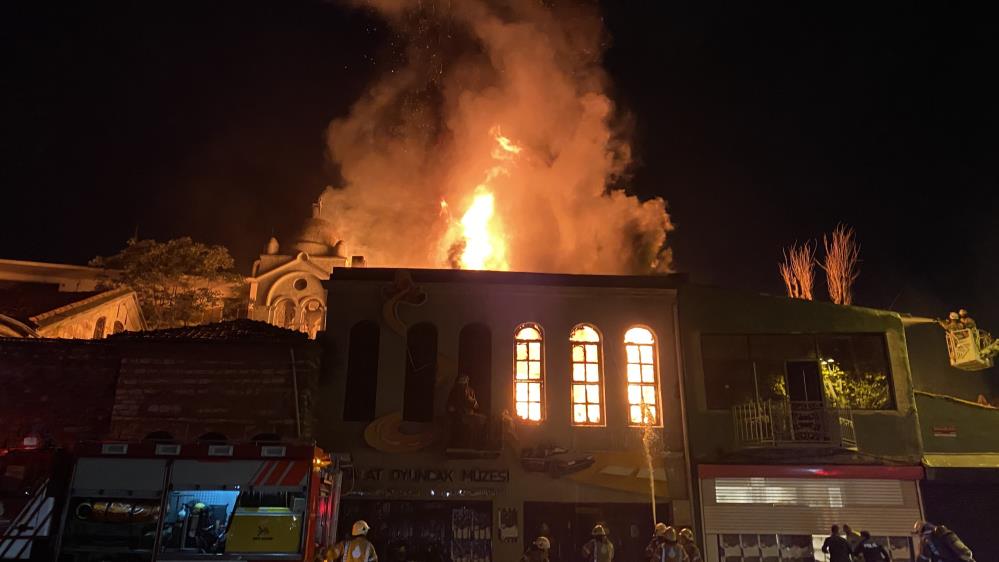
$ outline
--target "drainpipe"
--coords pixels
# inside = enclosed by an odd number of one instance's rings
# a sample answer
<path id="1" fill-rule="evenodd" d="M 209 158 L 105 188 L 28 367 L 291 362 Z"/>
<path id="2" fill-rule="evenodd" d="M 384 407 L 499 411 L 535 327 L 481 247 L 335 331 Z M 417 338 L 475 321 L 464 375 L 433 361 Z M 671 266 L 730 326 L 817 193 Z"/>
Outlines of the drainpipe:
<path id="1" fill-rule="evenodd" d="M 692 510 L 696 510 L 698 514 L 703 515 L 699 506 L 695 505 L 696 501 L 693 488 L 693 479 L 696 477 L 693 472 L 689 442 L 686 401 L 684 365 L 682 355 L 682 350 L 678 309 L 678 303 L 674 302 L 673 307 L 673 320 L 675 347 L 676 362 L 680 399 L 681 419 L 685 464 L 687 475 L 687 485 L 689 502 Z M 695 519 L 692 512 L 692 525 Z M 700 527 L 703 534 L 703 523 Z"/>
<path id="2" fill-rule="evenodd" d="M 296 430 L 297 438 L 300 439 L 302 434 L 299 402 L 300 398 L 298 388 L 296 363 L 294 351 L 293 347 L 289 347 L 293 385 L 294 397 L 295 412 Z"/>

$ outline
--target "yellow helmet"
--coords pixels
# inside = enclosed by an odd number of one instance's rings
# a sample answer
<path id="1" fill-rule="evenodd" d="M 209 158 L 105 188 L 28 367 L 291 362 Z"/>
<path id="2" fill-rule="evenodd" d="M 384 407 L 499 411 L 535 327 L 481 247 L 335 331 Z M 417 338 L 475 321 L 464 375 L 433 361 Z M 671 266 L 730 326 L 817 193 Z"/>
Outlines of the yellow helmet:
<path id="1" fill-rule="evenodd" d="M 352 532 L 352 536 L 358 536 L 365 535 L 369 532 L 370 528 L 366 521 L 362 520 L 358 520 L 353 524 L 351 534 Z"/>
<path id="2" fill-rule="evenodd" d="M 666 524 L 661 522 L 657 522 L 654 528 L 654 532 L 655 536 L 660 537 L 664 536 L 668 528 Z"/>
<path id="3" fill-rule="evenodd" d="M 690 528 L 684 528 L 680 530 L 679 535 L 682 538 L 688 541 L 694 541 L 694 534 Z"/>
<path id="4" fill-rule="evenodd" d="M 551 545 L 549 539 L 543 536 L 539 536 L 534 540 L 534 545 L 541 549 L 546 551 L 550 549 Z"/>
<path id="5" fill-rule="evenodd" d="M 677 533 L 676 529 L 669 525 L 664 532 L 663 537 L 666 541 L 671 542 L 677 542 Z"/>
<path id="6" fill-rule="evenodd" d="M 592 536 L 607 536 L 607 529 L 602 525 L 598 524 L 593 527 L 592 532 Z"/>
<path id="7" fill-rule="evenodd" d="M 194 510 L 197 511 L 205 510 L 207 506 L 202 502 L 196 502 L 193 507 Z"/>

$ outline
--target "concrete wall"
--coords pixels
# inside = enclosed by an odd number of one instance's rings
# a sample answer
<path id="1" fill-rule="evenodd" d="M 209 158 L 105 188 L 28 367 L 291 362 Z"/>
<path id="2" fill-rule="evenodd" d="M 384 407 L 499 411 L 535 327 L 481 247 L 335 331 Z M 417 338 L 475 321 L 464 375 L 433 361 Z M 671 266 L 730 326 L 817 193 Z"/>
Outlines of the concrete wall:
<path id="1" fill-rule="evenodd" d="M 444 381 L 435 388 L 435 411 L 440 428 L 446 426 L 442 410 L 456 373 L 459 331 L 469 323 L 482 323 L 491 329 L 492 354 L 491 414 L 497 415 L 504 409 L 512 411 L 514 329 L 524 322 L 536 322 L 544 329 L 545 342 L 547 419 L 539 425 L 517 423 L 518 442 L 508 442 L 500 457 L 458 461 L 445 456 L 442 442 L 415 453 L 383 453 L 368 446 L 362 436 L 369 422 L 343 422 L 347 358 L 350 329 L 360 321 L 375 321 L 381 329 L 375 418 L 402 411 L 405 379 L 406 339 L 394 331 L 384 315 L 385 290 L 391 288 L 393 271 L 368 269 L 356 274 L 336 272 L 327 284 L 330 312 L 324 344 L 328 352 L 321 388 L 319 444 L 326 449 L 350 453 L 359 474 L 368 469 L 438 468 L 458 471 L 472 468 L 510 471 L 508 483 L 438 483 L 388 481 L 387 471 L 378 479 L 359 477 L 354 483 L 354 491 L 376 497 L 426 498 L 435 485 L 439 491 L 465 488 L 492 500 L 494 509 L 513 507 L 523 514 L 524 501 L 649 503 L 646 481 L 634 479 L 640 486 L 628 491 L 584 484 L 569 477 L 557 478 L 521 469 L 519 449 L 549 443 L 568 449 L 565 459 L 588 455 L 637 455 L 642 451 L 641 428 L 628 427 L 623 335 L 629 327 L 644 324 L 656 334 L 659 354 L 658 366 L 665 425 L 657 434 L 661 445 L 656 464 L 663 466 L 666 481 L 657 483 L 659 501 L 673 501 L 673 511 L 689 525 L 689 508 L 684 460 L 673 320 L 674 290 L 666 288 L 593 287 L 576 278 L 575 286 L 524 282 L 523 274 L 473 274 L 457 271 L 452 279 L 439 271 L 430 282 L 414 271 L 414 281 L 428 296 L 424 305 L 399 307 L 400 320 L 406 325 L 431 321 L 438 330 L 439 376 Z M 570 331 L 579 323 L 593 324 L 602 334 L 606 427 L 574 427 L 570 422 Z M 511 544 L 493 540 L 493 560 L 516 559 L 524 549 L 524 530 L 521 526 L 521 539 Z"/>

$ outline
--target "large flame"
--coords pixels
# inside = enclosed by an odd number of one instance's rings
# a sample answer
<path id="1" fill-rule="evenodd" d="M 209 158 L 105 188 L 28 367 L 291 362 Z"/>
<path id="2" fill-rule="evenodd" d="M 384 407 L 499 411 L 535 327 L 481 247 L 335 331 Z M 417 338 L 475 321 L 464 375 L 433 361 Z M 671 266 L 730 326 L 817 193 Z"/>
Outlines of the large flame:
<path id="1" fill-rule="evenodd" d="M 540 272 L 635 274 L 668 271 L 671 257 L 665 239 L 672 228 L 663 199 L 641 200 L 624 190 L 632 162 L 629 121 L 621 119 L 609 94 L 609 82 L 600 63 L 607 42 L 597 2 L 475 1 L 351 0 L 383 17 L 393 36 L 391 62 L 344 116 L 332 122 L 327 135 L 331 160 L 345 184 L 324 194 L 323 212 L 355 255 L 364 255 L 368 263 L 384 267 L 495 269 Z"/>
<path id="2" fill-rule="evenodd" d="M 452 267 L 476 270 L 510 270 L 506 254 L 507 245 L 500 217 L 496 216 L 496 198 L 493 192 L 492 182 L 501 175 L 508 175 L 514 158 L 521 152 L 522 148 L 502 134 L 499 126 L 493 126 L 489 132 L 497 143 L 490 155 L 496 163 L 485 172 L 485 180 L 475 187 L 470 204 L 458 223 L 452 223 L 444 239 L 444 245 L 447 249 L 447 260 Z M 450 221 L 448 202 L 441 200 L 442 214 Z"/>

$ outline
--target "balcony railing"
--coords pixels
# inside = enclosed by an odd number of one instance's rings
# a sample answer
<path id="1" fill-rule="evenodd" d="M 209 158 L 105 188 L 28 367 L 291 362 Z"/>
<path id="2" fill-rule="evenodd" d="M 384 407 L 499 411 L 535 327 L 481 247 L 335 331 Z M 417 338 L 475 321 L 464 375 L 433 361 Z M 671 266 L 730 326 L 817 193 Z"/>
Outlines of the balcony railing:
<path id="1" fill-rule="evenodd" d="M 857 450 L 857 442 L 852 411 L 848 409 L 831 408 L 819 401 L 792 401 L 769 400 L 738 405 L 733 408 L 734 429 L 738 446 L 745 448 L 787 447 L 800 446 L 825 446 L 853 450 Z"/>

